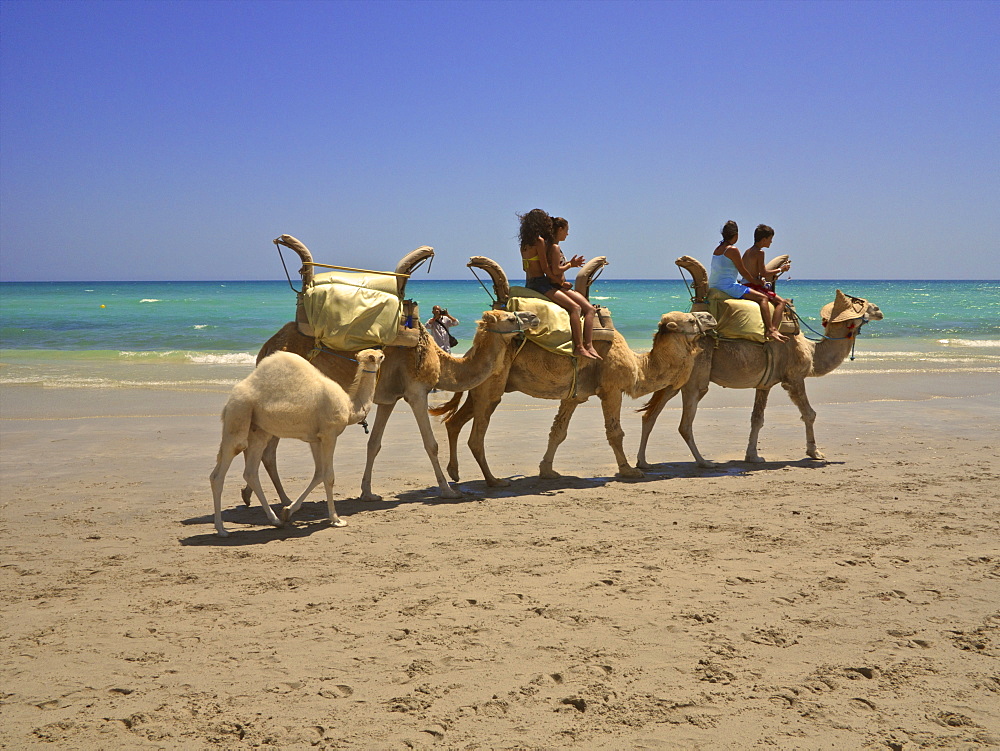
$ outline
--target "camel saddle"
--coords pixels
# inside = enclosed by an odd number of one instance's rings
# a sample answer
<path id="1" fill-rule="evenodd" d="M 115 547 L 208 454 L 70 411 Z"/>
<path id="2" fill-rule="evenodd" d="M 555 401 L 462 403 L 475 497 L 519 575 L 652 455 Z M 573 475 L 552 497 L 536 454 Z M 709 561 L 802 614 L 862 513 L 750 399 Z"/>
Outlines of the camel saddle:
<path id="1" fill-rule="evenodd" d="M 540 293 L 525 287 L 511 286 L 506 308 L 512 312 L 524 311 L 534 313 L 542 323 L 530 332 L 525 332 L 527 338 L 548 351 L 567 356 L 574 356 L 569 314 L 566 310 Z M 593 341 L 613 341 L 615 329 L 608 309 L 598 305 L 593 332 Z"/>
<path id="2" fill-rule="evenodd" d="M 395 275 L 372 272 L 356 272 L 336 271 L 314 275 L 313 284 L 301 292 L 296 319 L 300 332 L 333 350 L 352 351 L 381 346 L 416 346 L 419 333 L 419 314 L 416 301 L 400 299 Z"/>
<path id="3" fill-rule="evenodd" d="M 734 298 L 719 290 L 707 287 L 707 275 L 702 265 L 693 259 L 686 258 L 700 267 L 699 280 L 703 284 L 701 296 L 694 297 L 691 312 L 704 311 L 711 313 L 718 322 L 713 334 L 719 338 L 734 339 L 743 339 L 759 342 L 766 342 L 765 329 L 759 305 L 752 301 Z M 788 305 L 785 310 L 778 331 L 783 334 L 793 336 L 800 333 L 798 318 L 792 306 Z M 766 268 L 773 271 L 784 265 L 789 255 L 780 255 L 767 262 Z M 691 266 L 687 264 L 681 264 L 681 258 L 677 263 L 693 273 Z M 769 310 L 773 311 L 773 307 L 768 303 Z"/>

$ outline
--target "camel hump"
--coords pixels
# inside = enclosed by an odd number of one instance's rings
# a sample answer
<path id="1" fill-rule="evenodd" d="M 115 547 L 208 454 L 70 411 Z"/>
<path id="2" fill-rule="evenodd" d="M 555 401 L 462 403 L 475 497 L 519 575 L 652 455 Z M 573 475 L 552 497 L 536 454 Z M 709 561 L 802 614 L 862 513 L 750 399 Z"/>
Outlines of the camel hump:
<path id="1" fill-rule="evenodd" d="M 590 287 L 608 263 L 606 256 L 596 256 L 584 264 L 577 273 L 574 285 L 575 290 L 589 299 L 589 295 Z"/>
<path id="2" fill-rule="evenodd" d="M 508 278 L 500 265 L 492 259 L 482 256 L 474 256 L 470 258 L 467 266 L 471 268 L 478 268 L 486 272 L 490 276 L 493 283 L 495 295 L 497 299 L 494 307 L 505 308 L 510 297 L 510 287 Z"/>

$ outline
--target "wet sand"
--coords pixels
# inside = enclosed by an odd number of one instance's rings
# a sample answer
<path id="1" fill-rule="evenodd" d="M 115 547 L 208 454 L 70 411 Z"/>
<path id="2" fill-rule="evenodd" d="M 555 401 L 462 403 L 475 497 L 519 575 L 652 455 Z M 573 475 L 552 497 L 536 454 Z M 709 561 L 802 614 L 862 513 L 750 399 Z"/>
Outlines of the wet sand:
<path id="1" fill-rule="evenodd" d="M 241 462 L 235 462 L 226 487 L 228 540 L 214 536 L 208 475 L 214 463 L 226 391 L 104 390 L 5 387 L 0 394 L 0 748 L 75 748 L 583 749 L 726 748 L 848 749 L 985 748 L 1000 746 L 1000 384 L 997 374 L 836 374 L 808 383 L 826 463 L 804 459 L 803 425 L 780 388 L 772 396 L 761 444 L 762 466 L 742 463 L 753 395 L 713 388 L 695 424 L 701 452 L 722 465 L 699 470 L 676 432 L 679 399 L 664 410 L 648 455 L 658 464 L 643 480 L 617 481 L 596 399 L 579 409 L 555 465 L 564 478 L 542 481 L 535 476 L 556 404 L 508 394 L 487 437 L 493 471 L 512 480 L 510 488 L 487 489 L 462 438 L 462 500 L 441 501 L 408 408 L 401 404 L 392 417 L 375 474 L 376 504 L 357 501 L 366 435 L 349 427 L 336 453 L 338 510 L 349 526 L 329 528 L 321 489 L 314 492 L 290 529 L 268 528 L 260 508 L 239 501 Z M 309 480 L 312 464 L 306 446 L 285 441 L 278 458 L 292 492 Z M 627 451 L 634 457 L 640 418 L 624 414 Z"/>

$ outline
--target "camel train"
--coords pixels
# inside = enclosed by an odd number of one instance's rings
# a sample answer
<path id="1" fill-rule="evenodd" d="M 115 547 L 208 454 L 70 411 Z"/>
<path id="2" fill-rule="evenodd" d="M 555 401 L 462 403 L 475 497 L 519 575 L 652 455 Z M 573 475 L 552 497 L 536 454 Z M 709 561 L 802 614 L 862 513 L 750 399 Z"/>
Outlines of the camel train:
<path id="1" fill-rule="evenodd" d="M 623 447 L 624 432 L 621 426 L 622 395 L 634 398 L 663 389 L 679 388 L 687 381 L 700 347 L 699 339 L 716 324 L 709 312 L 672 312 L 662 315 L 653 339 L 653 348 L 649 353 L 637 354 L 630 349 L 605 312 L 599 311 L 593 338 L 600 360 L 569 357 L 539 343 L 530 335 L 522 344 L 508 344 L 502 361 L 491 376 L 470 391 L 461 407 L 462 393 L 456 393 L 452 399 L 431 413 L 444 418 L 448 436 L 450 455 L 448 470 L 452 480 L 459 481 L 457 442 L 462 427 L 471 419 L 473 423 L 468 443 L 488 485 L 492 487 L 508 486 L 509 482 L 494 475 L 488 465 L 485 449 L 485 437 L 491 418 L 505 392 L 516 391 L 538 398 L 560 400 L 560 406 L 550 430 L 547 448 L 539 466 L 539 475 L 545 479 L 561 476 L 552 468 L 556 451 L 567 435 L 570 421 L 576 408 L 594 395 L 600 399 L 605 425 L 605 433 L 617 464 L 617 476 L 624 478 L 642 478 L 643 472 L 629 463 Z M 526 289 L 519 288 L 514 296 L 506 275 L 499 264 L 485 257 L 473 257 L 467 265 L 485 271 L 491 277 L 499 308 L 524 304 Z M 575 281 L 575 290 L 589 299 L 589 289 L 594 275 L 607 264 L 606 258 L 600 255 L 581 267 Z"/>
<path id="2" fill-rule="evenodd" d="M 223 413 L 224 431 L 217 464 L 211 475 L 217 534 L 227 536 L 221 517 L 221 491 L 227 468 L 241 450 L 246 456 L 244 503 L 249 505 L 256 494 L 273 526 L 287 522 L 318 483 L 324 481 L 331 524 L 343 526 L 332 500 L 333 446 L 346 425 L 362 420 L 373 403 L 377 408 L 367 448 L 360 500 L 382 500 L 372 489 L 373 467 L 389 417 L 401 397 L 411 406 L 442 498 L 462 498 L 442 471 L 430 416 L 443 417 L 449 444 L 448 477 L 459 482 L 457 442 L 463 426 L 473 421 L 468 444 L 489 487 L 510 485 L 490 472 L 484 442 L 492 414 L 507 391 L 560 402 L 538 470 L 542 478 L 560 477 L 553 467 L 557 448 L 565 440 L 575 408 L 595 395 L 601 402 L 607 437 L 621 478 L 642 478 L 650 432 L 668 399 L 682 392 L 680 432 L 699 467 L 714 466 L 697 451 L 692 428 L 697 406 L 711 384 L 756 390 L 746 462 L 762 462 L 756 447 L 770 388 L 780 382 L 799 409 L 806 426 L 806 455 L 822 460 L 813 432 L 815 415 L 806 398 L 804 378 L 829 373 L 845 359 L 861 326 L 884 317 L 876 305 L 841 293 L 821 311 L 825 333 L 816 344 L 797 331 L 784 342 L 733 339 L 717 329 L 704 266 L 687 255 L 675 261 L 694 278 L 693 311 L 662 314 L 649 353 L 634 353 L 615 329 L 608 311 L 600 307 L 592 339 L 600 360 L 567 356 L 568 333 L 552 329 L 554 307 L 531 290 L 511 287 L 501 265 L 483 256 L 472 257 L 467 266 L 485 271 L 492 279 L 496 302 L 480 318 L 471 348 L 460 358 L 442 350 L 421 324 L 416 303 L 404 297 L 406 279 L 435 252 L 425 245 L 404 257 L 392 273 L 363 272 L 353 269 L 317 275 L 310 251 L 296 238 L 284 234 L 273 242 L 293 250 L 303 261 L 295 317 L 264 343 L 257 357 L 258 369 L 235 389 Z M 311 442 L 316 469 L 309 487 L 293 503 L 282 486 L 276 463 L 277 444 L 283 436 Z M 636 398 L 653 394 L 642 410 L 642 428 L 636 464 L 631 466 L 624 451 L 621 415 L 623 395 Z M 299 379 L 312 407 L 296 413 L 275 397 L 274 383 Z M 344 283 L 372 309 L 337 312 L 327 292 Z M 608 261 L 601 255 L 581 267 L 573 287 L 588 299 L 592 281 Z M 373 288 L 383 291 L 382 349 L 375 364 L 366 345 L 377 326 Z M 283 506 L 280 519 L 266 502 L 257 471 L 262 462 Z M 434 388 L 454 392 L 452 400 L 428 410 L 428 395 Z M 319 404 L 330 405 L 330 418 L 310 422 L 305 416 Z M 368 326 L 368 338 L 348 332 L 350 321 Z M 776 269 L 788 256 L 780 256 L 766 265 Z"/>
<path id="3" fill-rule="evenodd" d="M 835 300 L 822 308 L 821 317 L 825 332 L 817 344 L 802 336 L 793 312 L 783 332 L 793 334 L 783 342 L 727 338 L 710 312 L 708 274 L 701 263 L 688 255 L 674 262 L 691 274 L 695 289 L 691 314 L 669 313 L 662 316 L 650 353 L 635 354 L 616 331 L 610 342 L 594 343 L 604 360 L 575 362 L 550 352 L 530 340 L 519 351 L 509 347 L 503 364 L 492 376 L 470 392 L 462 405 L 460 393 L 432 413 L 444 417 L 449 443 L 449 476 L 458 482 L 457 440 L 463 426 L 471 419 L 474 423 L 467 443 L 489 486 L 504 486 L 510 483 L 493 475 L 486 460 L 485 437 L 490 418 L 505 392 L 518 391 L 539 398 L 560 399 L 560 406 L 550 432 L 548 446 L 538 468 L 541 478 L 559 477 L 552 465 L 557 447 L 566 438 L 569 422 L 576 407 L 595 394 L 601 399 L 607 437 L 618 463 L 618 478 L 642 478 L 642 469 L 652 469 L 646 458 L 646 447 L 657 418 L 669 399 L 681 391 L 684 401 L 679 430 L 699 467 L 716 466 L 701 455 L 693 438 L 693 423 L 698 403 L 707 393 L 710 381 L 729 388 L 755 388 L 756 394 L 745 461 L 759 463 L 758 438 L 770 389 L 779 382 L 799 409 L 806 428 L 806 454 L 813 459 L 824 459 L 815 442 L 814 425 L 816 414 L 807 401 L 804 378 L 828 374 L 843 362 L 863 324 L 884 319 L 878 306 L 837 290 Z M 642 430 L 635 468 L 629 465 L 623 450 L 620 420 L 622 394 L 635 398 L 653 393 L 642 410 Z M 498 300 L 506 300 L 510 294 L 508 282 L 501 268 L 489 259 L 473 258 L 469 263 L 491 274 Z M 577 290 L 587 296 L 593 271 L 586 265 L 577 276 Z M 783 254 L 766 263 L 767 270 L 777 271 L 789 258 Z M 591 262 L 605 263 L 603 256 Z"/>

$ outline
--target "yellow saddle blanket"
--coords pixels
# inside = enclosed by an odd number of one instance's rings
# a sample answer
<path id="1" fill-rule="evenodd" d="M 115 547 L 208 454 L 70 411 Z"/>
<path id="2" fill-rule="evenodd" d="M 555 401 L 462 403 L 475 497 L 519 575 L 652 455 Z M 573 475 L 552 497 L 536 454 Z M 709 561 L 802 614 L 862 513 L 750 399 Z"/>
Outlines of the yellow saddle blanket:
<path id="1" fill-rule="evenodd" d="M 758 342 L 766 341 L 764 324 L 759 305 L 755 302 L 732 297 L 717 289 L 710 288 L 708 295 L 709 312 L 715 317 L 717 324 L 715 331 L 718 336 L 724 338 L 745 339 Z M 792 318 L 782 321 L 779 331 L 786 334 L 798 334 L 798 325 Z M 774 307 L 768 302 L 768 309 L 773 313 Z"/>
<path id="2" fill-rule="evenodd" d="M 316 275 L 314 285 L 304 291 L 302 303 L 309 323 L 317 340 L 332 350 L 355 351 L 370 347 L 385 345 L 396 339 L 401 318 L 402 302 L 397 291 L 396 277 L 389 275 L 372 273 L 333 272 Z"/>
<path id="3" fill-rule="evenodd" d="M 548 351 L 567 356 L 574 356 L 569 314 L 566 310 L 540 293 L 525 287 L 511 286 L 507 309 L 512 312 L 524 311 L 533 313 L 539 318 L 540 324 L 537 328 L 525 332 L 526 337 Z M 598 312 L 604 315 L 596 316 L 593 334 L 594 341 L 613 340 L 614 328 L 610 316 L 603 307 Z"/>

